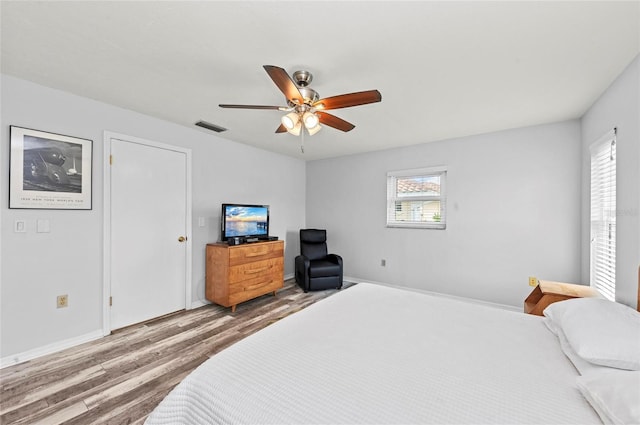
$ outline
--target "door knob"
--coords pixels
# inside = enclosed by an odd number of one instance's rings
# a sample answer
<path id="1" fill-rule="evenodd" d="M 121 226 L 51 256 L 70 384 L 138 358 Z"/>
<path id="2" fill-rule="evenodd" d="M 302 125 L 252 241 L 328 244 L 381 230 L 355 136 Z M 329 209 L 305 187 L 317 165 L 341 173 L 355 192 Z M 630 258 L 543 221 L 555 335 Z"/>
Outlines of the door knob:
<path id="1" fill-rule="evenodd" d="M 183 236 L 180 236 L 178 239 L 179 242 L 183 242 L 187 240 L 187 238 Z"/>

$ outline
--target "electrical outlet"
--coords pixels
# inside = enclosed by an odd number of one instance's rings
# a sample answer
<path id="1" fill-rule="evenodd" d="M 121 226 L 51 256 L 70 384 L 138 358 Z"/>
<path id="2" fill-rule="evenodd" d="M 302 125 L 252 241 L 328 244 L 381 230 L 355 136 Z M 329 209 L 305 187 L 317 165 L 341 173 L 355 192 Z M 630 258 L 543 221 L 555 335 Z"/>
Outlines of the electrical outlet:
<path id="1" fill-rule="evenodd" d="M 380 265 L 383 267 L 387 266 L 386 265 L 386 261 L 385 259 L 381 259 Z"/>
<path id="2" fill-rule="evenodd" d="M 536 277 L 532 276 L 530 276 L 529 279 L 529 286 L 530 286 L 534 287 L 538 285 L 538 281 Z"/>
<path id="3" fill-rule="evenodd" d="M 64 294 L 66 295 L 61 295 L 57 296 L 57 308 L 64 308 L 68 307 L 68 295 Z"/>

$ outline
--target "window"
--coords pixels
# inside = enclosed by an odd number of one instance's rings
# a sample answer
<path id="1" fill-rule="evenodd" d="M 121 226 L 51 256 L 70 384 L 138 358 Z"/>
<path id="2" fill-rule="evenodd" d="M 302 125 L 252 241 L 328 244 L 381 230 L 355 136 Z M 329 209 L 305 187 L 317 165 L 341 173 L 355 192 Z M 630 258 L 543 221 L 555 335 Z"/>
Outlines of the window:
<path id="1" fill-rule="evenodd" d="M 591 238 L 590 267 L 590 285 L 594 287 L 606 298 L 615 301 L 616 235 L 616 137 L 614 129 L 601 138 L 591 146 L 591 216 L 590 220 Z"/>
<path id="2" fill-rule="evenodd" d="M 387 172 L 387 227 L 427 228 L 442 229 L 446 228 L 445 190 L 446 168 L 442 167 Z"/>

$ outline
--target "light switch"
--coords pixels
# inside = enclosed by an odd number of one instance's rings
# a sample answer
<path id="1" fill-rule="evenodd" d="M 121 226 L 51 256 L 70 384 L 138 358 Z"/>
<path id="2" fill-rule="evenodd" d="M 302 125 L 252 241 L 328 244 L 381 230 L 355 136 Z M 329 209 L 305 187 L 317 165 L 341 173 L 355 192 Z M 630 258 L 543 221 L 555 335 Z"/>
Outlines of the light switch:
<path id="1" fill-rule="evenodd" d="M 37 226 L 36 231 L 39 233 L 49 233 L 50 231 L 50 225 L 49 220 L 45 219 L 38 219 L 37 222 Z"/>
<path id="2" fill-rule="evenodd" d="M 18 233 L 22 233 L 26 232 L 26 224 L 25 220 L 16 220 L 14 226 L 14 232 Z"/>
<path id="3" fill-rule="evenodd" d="M 198 217 L 198 226 L 201 227 L 205 227 L 205 218 L 203 217 Z"/>

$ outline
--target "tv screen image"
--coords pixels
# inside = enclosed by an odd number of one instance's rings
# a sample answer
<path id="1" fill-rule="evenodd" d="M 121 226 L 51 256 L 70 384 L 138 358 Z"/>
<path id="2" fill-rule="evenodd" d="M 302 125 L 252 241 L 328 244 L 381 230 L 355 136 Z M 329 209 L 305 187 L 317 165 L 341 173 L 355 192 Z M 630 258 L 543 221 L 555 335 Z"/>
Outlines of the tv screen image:
<path id="1" fill-rule="evenodd" d="M 226 241 L 230 237 L 245 237 L 268 236 L 269 232 L 269 205 L 263 205 L 227 204 L 223 204 L 222 209 L 222 239 Z"/>

